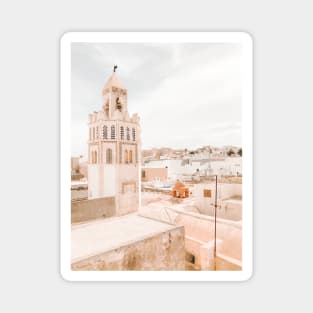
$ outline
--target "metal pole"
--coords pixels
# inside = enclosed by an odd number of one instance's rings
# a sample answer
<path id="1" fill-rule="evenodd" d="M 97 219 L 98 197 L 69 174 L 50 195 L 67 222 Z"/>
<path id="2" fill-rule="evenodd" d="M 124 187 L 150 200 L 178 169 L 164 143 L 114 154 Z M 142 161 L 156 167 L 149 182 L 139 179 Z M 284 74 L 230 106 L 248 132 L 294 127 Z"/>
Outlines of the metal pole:
<path id="1" fill-rule="evenodd" d="M 216 271 L 216 222 L 217 206 L 217 175 L 215 175 L 215 203 L 214 208 L 215 206 L 214 215 L 214 271 Z"/>

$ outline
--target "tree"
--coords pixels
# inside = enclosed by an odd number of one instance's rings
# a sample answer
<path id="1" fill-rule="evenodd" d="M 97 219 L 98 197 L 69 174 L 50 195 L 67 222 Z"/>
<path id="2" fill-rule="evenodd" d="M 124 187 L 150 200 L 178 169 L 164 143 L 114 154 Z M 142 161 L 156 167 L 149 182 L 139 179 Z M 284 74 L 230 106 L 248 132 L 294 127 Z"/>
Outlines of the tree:
<path id="1" fill-rule="evenodd" d="M 242 156 L 242 149 L 241 147 L 238 151 L 238 154 L 241 158 Z"/>

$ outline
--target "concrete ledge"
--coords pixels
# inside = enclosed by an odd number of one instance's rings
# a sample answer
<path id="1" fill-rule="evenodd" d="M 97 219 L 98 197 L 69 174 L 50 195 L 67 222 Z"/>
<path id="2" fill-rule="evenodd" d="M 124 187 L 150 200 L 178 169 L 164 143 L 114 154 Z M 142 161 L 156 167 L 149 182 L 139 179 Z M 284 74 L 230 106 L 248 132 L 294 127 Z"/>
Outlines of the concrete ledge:
<path id="1" fill-rule="evenodd" d="M 202 220 L 206 220 L 212 222 L 214 222 L 214 217 L 192 212 L 188 212 L 174 208 L 166 207 L 166 209 L 170 210 L 179 214 L 182 215 L 193 216 L 191 217 L 197 218 Z M 236 228 L 241 229 L 242 229 L 242 222 L 240 221 L 235 221 L 224 219 L 218 218 L 216 219 L 217 223 L 232 226 Z"/>
<path id="2" fill-rule="evenodd" d="M 184 226 L 175 226 L 151 220 L 135 215 L 127 215 L 129 216 L 116 217 L 72 226 L 72 270 L 84 271 L 89 270 L 185 270 Z"/>

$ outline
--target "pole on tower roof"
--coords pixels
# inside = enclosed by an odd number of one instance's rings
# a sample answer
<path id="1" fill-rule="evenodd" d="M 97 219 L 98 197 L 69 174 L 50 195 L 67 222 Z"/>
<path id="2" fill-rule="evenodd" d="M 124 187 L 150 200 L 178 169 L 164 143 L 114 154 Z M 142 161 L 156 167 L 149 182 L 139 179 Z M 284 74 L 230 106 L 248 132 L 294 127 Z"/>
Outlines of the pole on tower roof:
<path id="1" fill-rule="evenodd" d="M 113 72 L 115 72 L 118 66 L 116 65 L 114 65 Z"/>

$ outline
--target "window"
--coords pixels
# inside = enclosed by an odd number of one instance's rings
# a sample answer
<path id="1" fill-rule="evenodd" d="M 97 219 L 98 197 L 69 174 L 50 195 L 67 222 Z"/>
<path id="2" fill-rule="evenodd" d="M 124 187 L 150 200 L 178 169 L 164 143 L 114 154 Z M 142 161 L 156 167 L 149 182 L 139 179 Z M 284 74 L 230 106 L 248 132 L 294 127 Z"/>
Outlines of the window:
<path id="1" fill-rule="evenodd" d="M 122 163 L 123 161 L 122 146 L 120 143 L 119 148 L 119 163 Z"/>
<path id="2" fill-rule="evenodd" d="M 102 132 L 103 138 L 104 139 L 108 139 L 108 127 L 105 125 L 104 124 Z"/>
<path id="3" fill-rule="evenodd" d="M 129 163 L 131 163 L 133 162 L 133 154 L 131 149 L 129 152 L 129 159 L 128 157 Z"/>
<path id="4" fill-rule="evenodd" d="M 185 258 L 188 263 L 195 264 L 195 256 L 187 252 L 185 252 Z"/>
<path id="5" fill-rule="evenodd" d="M 96 164 L 97 162 L 97 151 L 92 151 L 91 154 L 91 164 Z"/>
<path id="6" fill-rule="evenodd" d="M 99 129 L 97 125 L 96 130 L 96 139 L 99 139 Z"/>
<path id="7" fill-rule="evenodd" d="M 146 173 L 145 170 L 142 170 L 142 178 L 145 178 L 146 177 Z"/>
<path id="8" fill-rule="evenodd" d="M 127 132 L 126 136 L 127 134 L 127 140 L 130 140 L 130 130 L 128 126 L 126 130 Z"/>
<path id="9" fill-rule="evenodd" d="M 115 139 L 115 127 L 113 124 L 111 127 L 111 139 Z"/>
<path id="10" fill-rule="evenodd" d="M 108 148 L 107 150 L 106 148 L 106 163 L 108 164 L 112 164 L 112 158 L 113 160 L 112 155 L 112 149 Z"/>
<path id="11" fill-rule="evenodd" d="M 95 138 L 95 128 L 93 126 L 93 141 Z"/>
<path id="12" fill-rule="evenodd" d="M 89 139 L 91 142 L 92 137 L 91 139 L 91 128 L 89 128 Z"/>
<path id="13" fill-rule="evenodd" d="M 124 161 L 127 165 L 128 161 L 128 150 L 125 150 L 124 155 Z"/>
<path id="14" fill-rule="evenodd" d="M 135 141 L 136 139 L 136 135 L 135 128 L 132 128 L 132 140 Z"/>
<path id="15" fill-rule="evenodd" d="M 121 140 L 124 140 L 124 128 L 122 125 L 120 128 L 120 136 Z"/>

